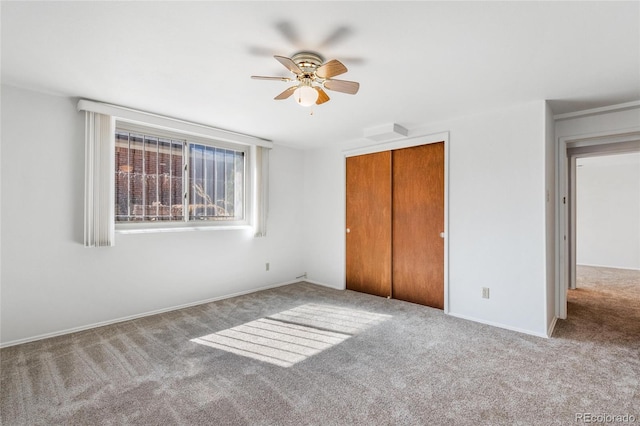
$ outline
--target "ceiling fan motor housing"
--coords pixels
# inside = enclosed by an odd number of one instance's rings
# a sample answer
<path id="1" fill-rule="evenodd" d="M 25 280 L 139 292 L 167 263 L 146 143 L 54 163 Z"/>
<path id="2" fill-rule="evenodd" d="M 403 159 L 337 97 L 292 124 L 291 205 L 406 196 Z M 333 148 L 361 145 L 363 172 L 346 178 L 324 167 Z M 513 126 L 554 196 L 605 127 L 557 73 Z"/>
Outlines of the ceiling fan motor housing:
<path id="1" fill-rule="evenodd" d="M 295 54 L 291 57 L 292 61 L 306 74 L 310 75 L 314 74 L 317 68 L 321 66 L 324 62 L 324 58 L 320 55 L 314 52 L 304 51 Z"/>

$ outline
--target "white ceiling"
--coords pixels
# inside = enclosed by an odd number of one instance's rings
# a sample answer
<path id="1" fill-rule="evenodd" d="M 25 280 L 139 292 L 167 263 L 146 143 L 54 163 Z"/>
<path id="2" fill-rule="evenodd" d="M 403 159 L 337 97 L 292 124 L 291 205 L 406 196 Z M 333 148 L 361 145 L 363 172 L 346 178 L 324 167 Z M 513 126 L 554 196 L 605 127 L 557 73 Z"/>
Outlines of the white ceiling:
<path id="1" fill-rule="evenodd" d="M 306 148 L 362 138 L 362 129 L 395 122 L 409 129 L 475 112 L 535 100 L 550 100 L 556 114 L 640 99 L 640 2 L 308 2 L 1 2 L 2 83 L 67 96 L 87 98 L 163 114 L 269 139 L 277 143 Z M 304 49 L 317 50 L 328 59 L 340 59 L 350 71 L 337 78 L 361 82 L 360 92 L 355 96 L 328 91 L 332 101 L 311 110 L 296 105 L 293 99 L 275 102 L 272 98 L 287 87 L 287 82 L 250 80 L 250 75 L 286 76 L 289 72 L 270 56 L 277 54 L 287 56 Z"/>

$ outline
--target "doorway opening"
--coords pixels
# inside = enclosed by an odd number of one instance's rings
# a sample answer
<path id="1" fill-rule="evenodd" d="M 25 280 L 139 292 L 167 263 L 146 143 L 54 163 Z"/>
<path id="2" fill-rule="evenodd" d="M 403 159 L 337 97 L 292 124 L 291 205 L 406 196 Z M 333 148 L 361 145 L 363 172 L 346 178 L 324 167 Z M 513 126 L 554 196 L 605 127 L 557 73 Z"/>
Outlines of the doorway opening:
<path id="1" fill-rule="evenodd" d="M 559 213 L 558 251 L 560 256 L 556 300 L 556 316 L 560 319 L 567 319 L 568 291 L 577 289 L 579 273 L 590 271 L 578 267 L 579 210 L 578 201 L 579 196 L 578 169 L 586 170 L 586 166 L 601 163 L 615 166 L 616 162 L 634 161 L 634 154 L 640 153 L 640 128 L 632 131 L 587 136 L 560 138 L 559 143 L 559 192 L 560 196 Z M 620 255 L 621 246 L 615 246 L 616 250 L 606 251 L 606 247 L 598 247 L 597 238 L 611 239 L 621 230 L 603 232 L 587 222 L 582 224 L 582 242 L 590 242 L 591 249 L 583 249 L 581 254 L 588 256 L 580 261 L 587 266 L 595 267 L 612 266 L 625 266 L 624 254 Z M 579 219 L 589 219 L 589 214 L 598 214 L 605 217 L 614 210 L 619 203 L 625 201 L 624 195 L 613 192 L 613 200 L 601 201 L 601 205 L 595 204 L 582 208 L 586 214 Z M 585 284 L 593 280 L 593 274 L 587 274 L 592 278 L 586 278 Z M 608 225 L 622 225 L 610 219 Z M 611 255 L 618 257 L 617 261 L 611 261 Z M 601 179 L 598 184 L 602 185 L 607 182 Z M 636 268 L 632 261 L 631 269 Z M 627 159 L 626 154 L 632 154 Z M 629 229 L 628 232 L 637 232 Z"/>
<path id="2" fill-rule="evenodd" d="M 640 337 L 640 151 L 601 156 L 577 157 L 576 162 L 575 209 L 576 227 L 576 251 L 575 286 L 567 291 L 567 317 L 581 335 L 600 339 L 606 334 L 609 339 L 627 339 Z"/>

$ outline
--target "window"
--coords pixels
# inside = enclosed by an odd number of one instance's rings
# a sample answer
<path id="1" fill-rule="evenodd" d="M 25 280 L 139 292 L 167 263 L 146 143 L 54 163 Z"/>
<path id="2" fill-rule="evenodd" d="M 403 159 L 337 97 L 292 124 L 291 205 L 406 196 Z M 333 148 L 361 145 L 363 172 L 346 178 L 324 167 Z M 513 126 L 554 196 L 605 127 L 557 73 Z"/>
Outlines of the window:
<path id="1" fill-rule="evenodd" d="M 271 141 L 249 135 L 115 105 L 80 99 L 77 105 L 78 110 L 85 112 L 84 246 L 89 247 L 107 247 L 115 245 L 116 228 L 121 232 L 142 232 L 187 229 L 253 227 L 256 237 L 266 237 L 268 206 L 269 151 L 274 146 Z"/>
<path id="2" fill-rule="evenodd" d="M 151 128 L 143 128 L 118 122 L 115 133 L 115 208 L 114 215 L 116 224 L 135 223 L 147 223 L 196 222 L 200 224 L 239 224 L 245 220 L 245 176 L 247 153 L 246 147 L 223 143 L 213 145 L 215 141 L 186 137 L 178 134 L 174 135 Z"/>

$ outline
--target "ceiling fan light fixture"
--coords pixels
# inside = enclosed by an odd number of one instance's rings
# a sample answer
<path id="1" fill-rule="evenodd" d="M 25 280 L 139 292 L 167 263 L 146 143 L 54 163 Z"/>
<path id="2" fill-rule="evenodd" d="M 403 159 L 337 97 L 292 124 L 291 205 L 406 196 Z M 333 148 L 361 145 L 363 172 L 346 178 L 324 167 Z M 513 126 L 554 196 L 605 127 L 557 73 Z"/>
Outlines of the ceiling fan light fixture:
<path id="1" fill-rule="evenodd" d="M 311 106 L 315 104 L 317 100 L 319 95 L 316 89 L 315 89 L 309 85 L 300 84 L 293 94 L 296 102 L 300 105 L 306 107 Z"/>

